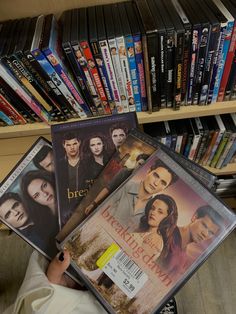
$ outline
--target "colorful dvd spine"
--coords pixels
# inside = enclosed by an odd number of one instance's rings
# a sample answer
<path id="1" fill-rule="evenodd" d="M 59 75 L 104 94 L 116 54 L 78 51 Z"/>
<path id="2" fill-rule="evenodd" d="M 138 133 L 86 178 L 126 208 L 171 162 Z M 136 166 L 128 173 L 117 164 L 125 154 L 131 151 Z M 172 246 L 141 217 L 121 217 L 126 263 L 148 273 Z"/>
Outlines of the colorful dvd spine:
<path id="1" fill-rule="evenodd" d="M 72 108 L 76 111 L 80 118 L 85 118 L 89 116 L 90 116 L 90 111 L 88 107 L 85 103 L 82 97 L 76 89 L 72 82 L 68 76 L 63 69 L 56 56 L 50 48 L 46 49 L 44 49 L 43 52 L 61 79 L 63 80 L 71 94 L 72 96 L 70 104 L 74 107 Z"/>
<path id="2" fill-rule="evenodd" d="M 140 93 L 140 89 L 138 81 L 137 70 L 136 65 L 135 54 L 133 37 L 130 35 L 126 36 L 125 37 L 125 43 L 128 59 L 130 72 L 131 74 L 131 81 L 133 89 L 134 100 L 131 98 L 128 99 L 129 103 L 134 101 L 135 106 L 135 110 L 139 112 L 142 110 L 141 103 Z"/>
<path id="3" fill-rule="evenodd" d="M 142 111 L 146 111 L 147 109 L 147 97 L 145 81 L 144 59 L 143 54 L 142 40 L 141 38 L 137 40 L 134 37 L 134 41 L 135 57 L 137 66 L 137 70 L 139 82 L 140 90 L 141 97 Z"/>
<path id="4" fill-rule="evenodd" d="M 74 99 L 69 91 L 66 86 L 45 56 L 41 51 L 40 49 L 35 49 L 32 51 L 31 52 L 33 56 L 38 62 L 43 69 L 49 76 L 52 80 L 53 82 L 58 88 L 65 97 L 70 105 L 70 111 L 74 118 L 75 117 L 76 118 L 78 116 L 76 112 L 73 107 L 74 103 Z"/>
<path id="5" fill-rule="evenodd" d="M 233 30 L 230 44 L 226 59 L 224 68 L 224 72 L 223 72 L 221 81 L 219 89 L 217 101 L 222 101 L 224 100 L 224 96 L 227 84 L 230 74 L 230 72 L 234 56 L 234 54 L 236 50 L 236 22 L 235 22 Z"/>
<path id="6" fill-rule="evenodd" d="M 223 46 L 225 29 L 226 29 L 226 25 L 222 25 L 224 26 L 221 26 L 220 35 L 218 39 L 217 47 L 215 55 L 213 59 L 213 66 L 212 71 L 209 88 L 207 98 L 207 104 L 210 104 L 212 101 L 213 92 L 218 68 L 218 60 L 221 49 L 222 51 Z"/>
<path id="7" fill-rule="evenodd" d="M 121 67 L 125 83 L 128 101 L 129 107 L 129 111 L 135 111 L 135 104 L 134 104 L 128 100 L 130 100 L 134 99 L 133 87 L 132 86 L 131 77 L 129 69 L 129 65 L 125 47 L 125 41 L 124 36 L 119 36 L 121 37 L 116 37 L 117 47 L 118 47 L 119 57 L 121 65 Z"/>
<path id="8" fill-rule="evenodd" d="M 23 84 L 32 95 L 39 103 L 48 113 L 52 121 L 53 121 L 57 120 L 56 115 L 54 111 L 52 106 L 45 100 L 38 91 L 38 85 L 35 81 L 33 77 L 31 75 L 24 67 L 20 60 L 15 57 L 16 56 L 10 55 L 9 60 L 12 64 L 17 70 L 19 74 L 22 78 L 21 81 Z"/>
<path id="9" fill-rule="evenodd" d="M 109 79 L 109 77 L 102 55 L 99 45 L 96 44 L 98 43 L 92 42 L 91 44 L 91 48 L 100 74 L 103 84 L 111 110 L 113 114 L 118 112 L 120 114 L 118 104 L 119 103 L 115 102 L 112 90 L 111 83 Z"/>
<path id="10" fill-rule="evenodd" d="M 0 74 L 1 76 L 12 89 L 21 97 L 32 110 L 36 113 L 39 118 L 48 123 L 50 120 L 50 118 L 47 112 L 41 109 L 31 96 L 27 93 L 26 92 L 16 80 L 13 76 L 9 74 L 1 64 L 0 65 Z"/>
<path id="11" fill-rule="evenodd" d="M 234 55 L 231 66 L 230 71 L 229 77 L 227 83 L 224 94 L 224 101 L 229 101 L 231 98 L 231 93 L 234 82 L 235 77 L 236 73 L 236 49 L 234 52 Z"/>
<path id="12" fill-rule="evenodd" d="M 27 57 L 23 54 L 21 54 L 20 60 L 31 74 L 37 81 L 41 87 L 45 94 L 46 93 L 53 104 L 54 108 L 54 112 L 61 118 L 59 119 L 65 120 L 66 116 L 61 106 L 60 107 L 61 103 L 59 97 L 57 93 L 62 94 L 56 88 L 51 81 L 51 87 L 49 84 L 47 79 L 46 81 L 46 75 L 45 78 L 40 74 L 42 73 L 38 72 L 36 68 L 34 68 L 32 64 Z M 33 59 L 37 64 L 37 62 L 31 55 L 31 59 Z M 56 90 L 58 91 L 56 93 L 55 89 Z"/>
<path id="13" fill-rule="evenodd" d="M 191 58 L 190 62 L 190 66 L 188 83 L 187 100 L 187 104 L 190 105 L 192 104 L 193 85 L 194 83 L 195 69 L 197 61 L 197 57 L 199 48 L 200 37 L 201 33 L 201 27 L 199 26 L 200 27 L 195 27 L 192 32 L 192 47 L 191 54 L 190 58 Z"/>
<path id="14" fill-rule="evenodd" d="M 139 103 L 136 103 L 136 111 L 139 112 L 143 111 L 143 103 L 145 104 L 147 99 L 146 98 L 146 91 L 144 75 L 144 68 L 142 51 L 141 34 L 136 34 L 138 35 L 133 35 L 134 49 L 135 58 L 136 72 L 137 80 L 138 84 L 139 98 Z"/>
<path id="15" fill-rule="evenodd" d="M 10 104 L 4 96 L 0 93 L 0 110 L 4 112 L 14 123 L 15 124 L 26 124 L 27 122 L 23 116 Z"/>
<path id="16" fill-rule="evenodd" d="M 219 53 L 218 58 L 218 67 L 216 76 L 215 81 L 213 93 L 212 98 L 212 103 L 216 102 L 218 95 L 219 90 L 222 76 L 223 75 L 224 67 L 226 60 L 227 54 L 229 49 L 231 37 L 233 29 L 234 22 L 233 21 L 229 21 L 225 30 L 224 36 L 223 46 Z"/>
<path id="17" fill-rule="evenodd" d="M 210 87 L 210 83 L 213 67 L 214 60 L 215 56 L 217 53 L 217 47 L 219 39 L 220 33 L 220 28 L 216 26 L 217 27 L 212 27 L 210 39 L 209 43 L 208 52 L 206 59 L 205 68 L 203 74 L 201 92 L 200 90 L 200 95 L 198 103 L 202 105 L 206 104 L 208 92 Z"/>
<path id="18" fill-rule="evenodd" d="M 127 95 L 125 87 L 125 83 L 123 75 L 119 57 L 118 52 L 118 48 L 116 39 L 115 38 L 113 39 L 108 39 L 108 42 L 112 59 L 114 68 L 115 75 L 117 80 L 117 83 L 119 91 L 121 106 L 122 107 L 121 112 L 129 112 L 129 108 Z M 119 114 L 119 109 L 118 112 Z"/>
<path id="19" fill-rule="evenodd" d="M 4 112 L 0 110 L 0 119 L 6 123 L 6 125 L 10 126 L 14 125 L 14 121 L 13 123 L 12 119 L 9 118 Z"/>
<path id="20" fill-rule="evenodd" d="M 101 81 L 98 70 L 97 70 L 94 58 L 88 42 L 84 40 L 80 42 L 80 46 L 82 50 L 84 57 L 86 58 L 89 70 L 94 80 L 99 96 L 102 102 L 102 105 L 104 109 L 104 113 L 107 114 L 111 114 L 111 109 L 110 109 L 107 97 Z"/>
<path id="21" fill-rule="evenodd" d="M 99 41 L 99 45 L 102 55 L 103 59 L 111 86 L 112 90 L 113 97 L 116 104 L 118 114 L 123 112 L 123 109 L 121 105 L 121 101 L 118 87 L 114 69 L 110 52 L 107 40 L 101 40 Z"/>
<path id="22" fill-rule="evenodd" d="M 77 62 L 81 67 L 83 71 L 86 78 L 85 83 L 89 91 L 92 96 L 95 106 L 99 115 L 104 115 L 104 110 L 102 106 L 101 101 L 98 94 L 95 83 L 92 76 L 89 71 L 86 59 L 85 58 L 83 55 L 79 45 L 73 43 L 72 46 L 73 49 L 77 60 Z"/>
<path id="23" fill-rule="evenodd" d="M 211 31 L 210 26 L 208 27 L 204 27 L 201 34 L 200 38 L 199 47 L 199 52 L 198 61 L 196 67 L 195 81 L 194 82 L 192 100 L 192 104 L 198 104 L 200 92 L 201 92 L 202 80 L 207 53 L 208 46 L 209 42 L 210 33 Z"/>

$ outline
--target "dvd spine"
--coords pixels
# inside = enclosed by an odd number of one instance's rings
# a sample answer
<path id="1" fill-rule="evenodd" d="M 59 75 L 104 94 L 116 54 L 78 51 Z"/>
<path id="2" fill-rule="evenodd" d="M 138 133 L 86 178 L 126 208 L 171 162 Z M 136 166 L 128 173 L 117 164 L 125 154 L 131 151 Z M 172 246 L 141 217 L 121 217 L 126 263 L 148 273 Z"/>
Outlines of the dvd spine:
<path id="1" fill-rule="evenodd" d="M 111 114 L 111 109 L 110 109 L 107 97 L 101 81 L 98 70 L 97 70 L 94 58 L 88 42 L 84 40 L 80 42 L 80 46 L 82 50 L 83 54 L 86 59 L 89 71 L 90 71 L 92 77 L 93 77 L 99 96 L 101 100 L 103 109 L 105 114 Z"/>
<path id="2" fill-rule="evenodd" d="M 227 54 L 225 63 L 224 70 L 221 81 L 219 89 L 217 101 L 222 101 L 224 100 L 224 96 L 227 84 L 230 74 L 230 72 L 232 64 L 234 58 L 234 54 L 236 50 L 236 22 L 233 29 L 233 30 L 230 44 L 229 49 Z"/>
<path id="3" fill-rule="evenodd" d="M 13 55 L 9 57 L 9 59 L 12 64 L 18 71 L 22 77 L 21 81 L 22 81 L 24 85 L 43 108 L 47 111 L 49 115 L 51 120 L 54 121 L 58 120 L 52 106 L 47 102 L 45 98 L 42 97 L 38 91 L 39 87 L 32 76 L 30 74 L 24 67 L 24 66 L 19 59 L 18 59 Z"/>
<path id="4" fill-rule="evenodd" d="M 26 124 L 27 122 L 23 116 L 13 107 L 5 97 L 1 94 L 1 89 L 0 91 L 0 110 L 4 112 L 14 123 L 15 124 Z"/>
<path id="5" fill-rule="evenodd" d="M 66 86 L 45 56 L 39 49 L 36 49 L 32 51 L 31 52 L 34 58 L 38 61 L 40 65 L 43 69 L 49 76 L 67 100 L 67 102 L 70 106 L 69 110 L 73 117 L 78 117 L 78 115 L 74 109 L 73 107 L 74 101 L 74 99 L 69 91 Z"/>
<path id="6" fill-rule="evenodd" d="M 125 41 L 124 36 L 119 36 L 121 37 L 116 37 L 116 40 L 119 54 L 119 58 L 123 75 L 127 97 L 129 107 L 129 111 L 135 111 L 135 106 L 133 103 L 129 102 L 129 99 L 134 99 L 133 86 L 132 88 L 131 75 L 129 69 L 129 65 L 126 51 L 125 46 Z"/>
<path id="7" fill-rule="evenodd" d="M 210 27 L 204 27 L 201 34 L 199 45 L 199 54 L 197 63 L 196 68 L 196 72 L 193 87 L 192 104 L 196 105 L 199 101 L 199 97 L 201 92 L 203 73 L 204 71 L 205 61 L 206 63 L 207 54 L 209 43 L 209 39 L 211 31 Z"/>
<path id="8" fill-rule="evenodd" d="M 213 64 L 215 56 L 217 52 L 216 52 L 220 34 L 220 29 L 217 25 L 216 27 L 212 27 L 210 39 L 209 43 L 207 56 L 206 59 L 205 66 L 203 74 L 202 83 L 199 99 L 198 103 L 202 105 L 205 105 L 207 100 L 208 91 L 209 91 L 211 77 L 213 68 Z"/>
<path id="9" fill-rule="evenodd" d="M 225 132 L 214 156 L 210 164 L 210 167 L 214 167 L 215 168 L 218 161 L 228 141 L 230 136 L 230 132 Z"/>
<path id="10" fill-rule="evenodd" d="M 227 84 L 224 95 L 224 101 L 229 101 L 231 98 L 231 93 L 233 88 L 236 75 L 236 49 L 234 52 L 234 56 L 232 62 L 229 76 Z M 232 99 L 234 99 L 233 97 Z"/>
<path id="11" fill-rule="evenodd" d="M 133 101 L 135 105 L 135 111 L 141 111 L 141 101 L 139 87 L 138 81 L 136 64 L 134 52 L 134 43 L 133 38 L 131 35 L 127 35 L 126 37 L 125 35 L 125 43 L 127 54 L 129 66 L 130 73 L 131 77 L 131 81 L 133 90 L 134 99 L 129 98 L 128 101 L 132 103 Z"/>
<path id="12" fill-rule="evenodd" d="M 80 46 L 76 43 L 75 43 L 71 45 L 73 46 L 72 47 L 78 63 L 83 71 L 85 78 L 86 78 L 85 83 L 92 97 L 94 105 L 95 105 L 98 115 L 104 115 L 104 110 L 102 106 L 101 101 L 99 97 L 93 77 L 90 73 L 88 67 L 87 62 L 85 58 L 82 53 Z"/>
<path id="13" fill-rule="evenodd" d="M 190 62 L 189 77 L 188 81 L 187 100 L 187 105 L 191 105 L 192 103 L 193 87 L 194 81 L 195 71 L 197 60 L 199 48 L 199 41 L 201 32 L 201 28 L 200 27 L 196 27 L 193 29 L 192 36 L 192 42 L 191 49 Z"/>
<path id="14" fill-rule="evenodd" d="M 143 52 L 144 48 L 143 46 L 142 35 L 139 40 L 134 40 L 135 55 L 137 67 L 138 76 L 140 88 L 141 97 L 142 111 L 147 111 L 147 94 L 145 81 L 145 77 L 144 58 L 144 54 Z"/>
<path id="15" fill-rule="evenodd" d="M 167 54 L 166 59 L 167 63 L 166 76 L 166 90 L 167 100 L 166 105 L 168 108 L 172 108 L 173 104 L 173 92 L 174 72 L 174 46 L 175 38 L 176 36 L 175 31 L 168 31 L 167 34 Z"/>
<path id="16" fill-rule="evenodd" d="M 143 36 L 142 37 L 142 43 L 144 62 L 145 80 L 146 84 L 147 100 L 147 106 L 146 110 L 151 113 L 152 111 L 152 103 L 151 84 L 149 68 L 149 63 L 148 50 L 147 39 L 147 35 Z"/>
<path id="17" fill-rule="evenodd" d="M 115 102 L 113 93 L 111 85 L 107 71 L 102 55 L 99 45 L 97 42 L 90 42 L 91 46 L 92 52 L 96 62 L 100 75 L 106 94 L 112 114 L 119 112 L 119 108 L 116 104 Z"/>
<path id="18" fill-rule="evenodd" d="M 153 34 L 149 34 L 147 38 L 148 50 L 149 68 L 151 87 L 152 112 L 159 111 L 161 107 L 161 96 L 160 83 L 160 79 L 158 79 L 158 59 L 159 61 L 158 57 L 158 47 L 159 47 L 157 38 L 155 33 Z"/>
<path id="19" fill-rule="evenodd" d="M 18 52 L 20 53 L 17 53 L 17 57 L 27 70 L 37 83 L 41 92 L 44 98 L 45 95 L 46 97 L 52 106 L 52 110 L 53 114 L 57 117 L 58 120 L 66 120 L 66 117 L 60 107 L 56 95 L 51 88 L 39 73 L 32 67 L 30 63 L 22 52 Z"/>
<path id="20" fill-rule="evenodd" d="M 37 121 L 41 121 L 34 111 L 30 108 L 16 92 L 6 83 L 0 75 L 0 93 L 7 99 L 9 103 L 11 103 L 16 110 L 21 114 L 28 123 L 31 123 Z"/>
<path id="21" fill-rule="evenodd" d="M 79 87 L 80 87 L 83 97 L 88 105 L 90 109 L 92 114 L 95 116 L 97 115 L 97 110 L 95 105 L 93 102 L 92 97 L 89 92 L 86 85 L 86 78 L 84 73 L 79 63 L 79 62 L 76 61 L 76 57 L 74 56 L 73 51 L 70 45 L 68 44 L 63 44 L 63 50 L 73 72 Z"/>
<path id="22" fill-rule="evenodd" d="M 72 117 L 72 115 L 68 109 L 67 106 L 67 100 L 63 94 L 61 92 L 56 86 L 46 71 L 42 68 L 38 62 L 29 51 L 24 51 L 24 55 L 26 56 L 21 58 L 21 59 L 23 63 L 34 77 L 38 80 L 43 87 L 46 92 L 51 96 L 51 98 L 55 100 L 56 104 L 56 106 L 58 106 L 60 113 L 61 111 L 62 116 L 64 116 L 68 119 Z"/>
<path id="23" fill-rule="evenodd" d="M 6 82 L 26 103 L 36 114 L 39 118 L 48 123 L 50 120 L 48 113 L 41 109 L 37 103 L 35 101 L 32 96 L 30 96 L 16 80 L 13 76 L 9 74 L 1 64 L 0 65 L 0 72 L 2 77 Z"/>
<path id="24" fill-rule="evenodd" d="M 216 165 L 217 170 L 218 169 L 222 168 L 223 163 L 230 150 L 233 145 L 233 144 L 236 139 L 236 133 L 232 133 L 228 140 L 228 141 L 224 149 L 222 154 L 220 156 L 218 161 Z"/>
<path id="25" fill-rule="evenodd" d="M 222 50 L 220 50 L 220 52 L 218 60 L 218 68 L 216 76 L 214 88 L 212 98 L 212 103 L 216 102 L 218 95 L 219 90 L 222 77 L 226 60 L 228 51 L 229 49 L 231 36 L 232 34 L 234 22 L 230 21 L 231 22 L 228 22 L 224 36 L 224 40 Z"/>
<path id="26" fill-rule="evenodd" d="M 67 74 L 64 70 L 57 57 L 54 53 L 51 48 L 47 48 L 42 50 L 48 60 L 51 64 L 55 70 L 66 86 L 71 95 L 71 102 L 70 102 L 73 108 L 77 113 L 80 118 L 85 118 L 89 116 L 90 115 L 90 111 L 88 107 L 84 101 L 80 93 L 76 89 L 74 85 Z"/>
<path id="27" fill-rule="evenodd" d="M 6 125 L 10 126 L 14 125 L 14 123 L 10 117 L 2 111 L 0 109 L 0 119 L 4 122 L 5 122 Z"/>
<path id="28" fill-rule="evenodd" d="M 183 60 L 184 40 L 184 34 L 182 33 L 177 33 L 176 47 L 175 52 L 176 56 L 175 57 L 175 64 L 174 68 L 175 72 L 174 79 L 174 94 L 173 105 L 173 109 L 177 110 L 180 109 L 181 103 L 181 91 L 183 72 Z"/>
<path id="29" fill-rule="evenodd" d="M 223 47 L 226 30 L 226 25 L 221 27 L 219 39 L 217 47 L 217 49 L 213 63 L 213 67 L 209 90 L 207 100 L 207 104 L 210 104 L 212 101 L 214 89 L 219 64 L 222 54 Z"/>
<path id="30" fill-rule="evenodd" d="M 107 40 L 100 40 L 99 43 L 99 45 L 103 59 L 104 63 L 108 76 L 111 86 L 113 97 L 116 105 L 117 111 L 118 113 L 122 113 L 123 107 L 122 109 L 121 102 L 118 86 L 112 61 Z"/>
<path id="31" fill-rule="evenodd" d="M 7 101 L 19 114 L 23 119 L 21 124 L 27 123 L 35 122 L 32 116 L 30 114 L 28 109 L 30 109 L 19 97 L 13 90 L 10 86 L 8 86 L 6 82 L 0 76 L 0 93 Z M 27 111 L 26 109 L 27 107 Z"/>
<path id="32" fill-rule="evenodd" d="M 119 91 L 121 106 L 121 112 L 129 112 L 128 100 L 126 91 L 125 87 L 125 83 L 123 75 L 119 57 L 118 50 L 117 42 L 115 38 L 111 38 L 113 39 L 108 39 L 108 42 L 112 59 L 115 74 Z"/>
<path id="33" fill-rule="evenodd" d="M 134 42 L 135 58 L 137 69 L 137 74 L 139 87 L 141 103 L 141 110 L 139 111 L 145 111 L 147 107 L 147 98 L 145 82 L 144 71 L 144 63 L 143 59 L 142 46 L 141 36 L 140 34 L 138 35 L 133 37 Z"/>

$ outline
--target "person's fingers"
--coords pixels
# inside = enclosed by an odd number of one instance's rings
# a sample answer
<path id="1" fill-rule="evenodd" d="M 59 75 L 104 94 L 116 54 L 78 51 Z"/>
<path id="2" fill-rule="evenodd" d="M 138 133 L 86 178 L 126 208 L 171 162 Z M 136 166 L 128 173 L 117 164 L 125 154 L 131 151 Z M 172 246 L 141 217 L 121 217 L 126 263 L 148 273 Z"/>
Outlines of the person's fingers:
<path id="1" fill-rule="evenodd" d="M 70 255 L 68 251 L 66 250 L 59 252 L 56 256 L 50 263 L 48 267 L 46 275 L 47 275 L 48 279 L 51 283 L 62 285 L 66 285 L 65 281 L 64 280 L 63 274 L 69 266 L 70 264 Z"/>

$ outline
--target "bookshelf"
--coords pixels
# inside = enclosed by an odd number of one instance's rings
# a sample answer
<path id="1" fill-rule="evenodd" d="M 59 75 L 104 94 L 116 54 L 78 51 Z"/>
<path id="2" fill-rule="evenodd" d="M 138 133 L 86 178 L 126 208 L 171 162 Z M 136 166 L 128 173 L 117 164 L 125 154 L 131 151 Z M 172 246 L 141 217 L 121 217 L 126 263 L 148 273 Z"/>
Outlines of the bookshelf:
<path id="1" fill-rule="evenodd" d="M 124 1 L 122 0 L 88 0 L 85 2 L 81 0 L 53 0 L 49 1 L 43 0 L 36 0 L 32 1 L 28 0 L 10 0 L 8 1 L 0 1 L 0 20 L 12 19 L 43 14 L 53 13 L 58 17 L 62 11 L 72 8 L 117 2 Z M 170 109 L 163 109 L 159 112 L 155 112 L 151 114 L 143 112 L 137 114 L 139 123 L 141 125 L 145 123 L 149 123 L 168 120 L 174 120 L 200 116 L 207 116 L 216 114 L 231 113 L 236 112 L 236 101 L 230 101 L 228 102 L 221 102 L 205 106 L 183 106 L 177 111 Z M 15 154 L 15 155 L 23 154 L 16 148 L 20 146 L 13 144 L 22 140 L 26 142 L 42 135 L 50 138 L 50 126 L 42 122 L 43 123 L 39 123 L 2 127 L 0 129 L 0 143 L 1 147 L 7 147 L 4 145 L 13 145 Z M 218 175 L 236 173 L 236 164 L 231 164 L 220 170 L 212 168 L 207 168 Z M 4 143 L 6 139 L 8 143 Z M 1 153 L 0 155 L 0 162 L 1 160 Z"/>

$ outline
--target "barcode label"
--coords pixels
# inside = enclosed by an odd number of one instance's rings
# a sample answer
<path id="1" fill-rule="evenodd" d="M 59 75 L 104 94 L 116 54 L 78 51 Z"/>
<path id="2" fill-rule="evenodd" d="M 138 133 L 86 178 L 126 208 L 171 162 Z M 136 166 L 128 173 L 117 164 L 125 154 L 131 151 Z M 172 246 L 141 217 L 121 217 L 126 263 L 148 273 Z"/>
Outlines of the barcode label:
<path id="1" fill-rule="evenodd" d="M 144 273 L 143 272 L 136 263 L 129 258 L 124 252 L 119 252 L 116 258 L 118 262 L 120 262 L 124 265 L 126 269 L 129 273 L 131 275 L 137 280 L 141 278 L 141 277 Z"/>
<path id="2" fill-rule="evenodd" d="M 110 256 L 109 260 L 105 258 L 107 262 L 105 263 L 100 263 L 100 267 L 113 282 L 125 293 L 128 298 L 133 298 L 144 285 L 148 279 L 148 277 L 136 263 L 132 260 L 122 251 L 118 249 L 115 254 L 110 254 L 112 250 L 109 251 Z"/>

